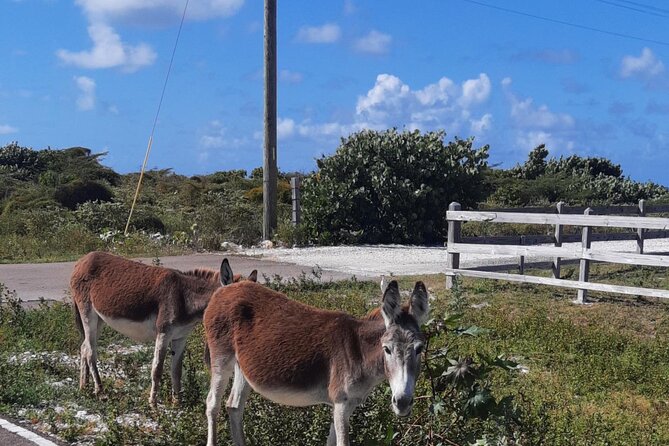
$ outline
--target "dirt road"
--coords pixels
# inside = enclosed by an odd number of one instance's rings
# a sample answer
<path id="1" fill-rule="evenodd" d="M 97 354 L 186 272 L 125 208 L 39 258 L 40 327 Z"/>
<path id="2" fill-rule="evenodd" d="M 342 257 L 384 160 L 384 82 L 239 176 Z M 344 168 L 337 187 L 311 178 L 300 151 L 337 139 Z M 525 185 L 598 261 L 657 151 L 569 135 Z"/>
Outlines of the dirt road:
<path id="1" fill-rule="evenodd" d="M 74 262 L 61 262 L 57 263 L 31 264 L 7 264 L 0 265 L 0 282 L 11 290 L 16 290 L 18 297 L 25 301 L 34 301 L 43 298 L 47 300 L 63 300 L 68 294 L 68 285 Z M 270 276 L 277 274 L 283 277 L 298 277 L 303 271 L 309 275 L 312 267 L 254 258 L 255 257 L 227 255 L 235 273 L 249 274 L 253 269 L 258 269 L 260 281 L 263 274 Z M 225 254 L 195 254 L 184 256 L 161 257 L 160 261 L 164 266 L 184 270 L 199 268 L 205 268 L 218 269 Z M 322 276 L 323 280 L 338 280 L 350 278 L 352 274 L 325 270 Z M 143 263 L 151 264 L 152 258 L 139 258 Z"/>

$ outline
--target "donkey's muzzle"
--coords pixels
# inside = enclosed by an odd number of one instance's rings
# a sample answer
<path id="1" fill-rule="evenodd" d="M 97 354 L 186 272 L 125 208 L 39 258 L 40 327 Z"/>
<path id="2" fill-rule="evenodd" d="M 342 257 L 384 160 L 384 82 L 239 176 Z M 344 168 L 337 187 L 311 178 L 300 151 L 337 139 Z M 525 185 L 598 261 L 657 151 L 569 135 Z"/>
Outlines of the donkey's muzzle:
<path id="1" fill-rule="evenodd" d="M 402 417 L 410 415 L 412 407 L 415 399 L 411 396 L 404 396 L 396 399 L 393 395 L 392 400 L 392 405 L 394 410 L 397 415 Z"/>

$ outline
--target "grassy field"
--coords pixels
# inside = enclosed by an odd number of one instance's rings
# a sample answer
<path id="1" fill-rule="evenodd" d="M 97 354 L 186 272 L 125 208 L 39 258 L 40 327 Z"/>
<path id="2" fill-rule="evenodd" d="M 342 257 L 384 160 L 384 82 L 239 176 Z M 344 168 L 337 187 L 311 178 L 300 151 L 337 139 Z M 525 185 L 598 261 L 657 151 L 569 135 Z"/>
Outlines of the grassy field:
<path id="1" fill-rule="evenodd" d="M 381 385 L 352 417 L 352 442 L 358 445 L 468 445 L 472 444 L 567 445 L 669 445 L 669 305 L 656 300 L 592 294 L 593 305 L 579 306 L 571 304 L 575 292 L 546 287 L 464 279 L 458 293 L 444 290 L 444 276 L 423 277 L 433 296 L 433 322 L 426 327 L 430 334 L 428 359 L 417 393 L 417 402 L 411 417 L 399 420 L 390 413 L 388 385 Z M 24 311 L 10 292 L 3 289 L 0 310 L 0 412 L 21 419 L 70 443 L 103 445 L 134 444 L 151 445 L 204 444 L 206 437 L 204 406 L 208 385 L 208 373 L 202 362 L 203 344 L 201 331 L 192 334 L 185 362 L 183 404 L 177 408 L 165 403 L 154 410 L 147 405 L 152 347 L 136 345 L 107 329 L 101 338 L 100 365 L 107 391 L 100 399 L 78 389 L 78 338 L 68 304 L 57 304 Z M 289 409 L 253 397 L 248 407 L 244 426 L 250 445 L 324 445 L 330 418 L 329 408 Z M 380 296 L 378 284 L 363 282 L 322 283 L 314 278 L 304 278 L 288 284 L 269 283 L 294 298 L 324 308 L 340 309 L 362 315 L 377 303 Z M 669 289 L 669 274 L 662 270 L 594 265 L 592 280 Z M 169 378 L 166 372 L 160 401 L 169 402 Z M 220 423 L 221 444 L 229 444 L 226 422 Z M 401 288 L 408 291 L 416 278 L 400 278 Z M 469 376 L 459 382 L 455 377 L 457 371 Z M 486 404 L 473 405 L 473 394 Z"/>

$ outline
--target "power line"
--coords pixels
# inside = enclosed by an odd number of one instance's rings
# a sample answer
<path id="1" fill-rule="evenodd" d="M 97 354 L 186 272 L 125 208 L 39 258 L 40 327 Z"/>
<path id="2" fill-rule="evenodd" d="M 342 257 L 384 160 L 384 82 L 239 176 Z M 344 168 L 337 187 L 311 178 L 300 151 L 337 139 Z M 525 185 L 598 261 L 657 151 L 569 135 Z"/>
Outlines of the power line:
<path id="1" fill-rule="evenodd" d="M 616 7 L 637 12 L 654 16 L 663 17 L 669 17 L 669 15 L 657 12 L 652 11 L 647 9 L 643 9 L 643 7 L 639 7 L 629 6 L 619 3 L 613 1 L 605 0 L 596 0 L 596 1 Z"/>
<path id="2" fill-rule="evenodd" d="M 649 5 L 629 0 L 618 0 L 619 2 L 633 5 L 651 10 L 669 14 L 669 9 L 660 8 L 652 5 Z"/>
<path id="3" fill-rule="evenodd" d="M 669 42 L 645 38 L 637 36 L 605 30 L 588 26 L 542 16 L 502 7 L 481 2 L 474 0 L 461 0 L 461 1 L 509 13 L 532 18 L 549 22 L 586 30 L 614 36 L 617 37 L 630 39 L 649 43 L 653 43 L 658 45 L 669 46 Z"/>
<path id="4" fill-rule="evenodd" d="M 132 216 L 140 190 L 142 181 L 148 160 L 158 119 L 172 67 L 176 51 L 183 26 L 188 6 L 190 0 L 186 0 L 181 19 L 178 31 L 169 64 L 155 116 L 148 143 L 137 186 L 130 210 L 124 233 L 128 236 L 128 232 Z"/>

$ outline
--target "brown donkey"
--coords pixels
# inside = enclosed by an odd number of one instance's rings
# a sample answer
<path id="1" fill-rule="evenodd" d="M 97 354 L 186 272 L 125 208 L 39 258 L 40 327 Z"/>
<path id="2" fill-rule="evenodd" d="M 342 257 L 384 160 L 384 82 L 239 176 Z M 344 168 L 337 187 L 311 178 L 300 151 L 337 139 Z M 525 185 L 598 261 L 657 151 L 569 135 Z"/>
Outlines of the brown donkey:
<path id="1" fill-rule="evenodd" d="M 251 388 L 276 403 L 293 406 L 324 404 L 333 405 L 333 417 L 327 445 L 345 446 L 349 444 L 349 418 L 353 411 L 382 380 L 388 379 L 392 393 L 392 408 L 397 415 L 406 416 L 411 412 L 416 381 L 420 370 L 420 357 L 424 341 L 419 325 L 427 319 L 429 311 L 428 294 L 422 281 L 416 283 L 408 305 L 402 307 L 397 281 L 391 281 L 384 291 L 382 306 L 360 319 L 342 312 L 322 310 L 290 300 L 284 295 L 254 283 L 240 283 L 216 290 L 205 312 L 203 321 L 209 350 L 212 374 L 206 409 L 208 421 L 208 446 L 216 446 L 216 424 L 224 389 L 234 371 L 233 385 L 226 405 L 230 420 L 231 437 L 235 446 L 245 445 L 242 423 L 244 406 Z"/>
<path id="2" fill-rule="evenodd" d="M 181 379 L 183 356 L 188 334 L 201 319 L 204 311 L 214 291 L 220 287 L 241 280 L 241 276 L 233 274 L 227 259 L 223 259 L 219 271 L 198 269 L 187 272 L 147 265 L 104 252 L 91 252 L 76 262 L 70 282 L 75 310 L 75 321 L 84 338 L 81 347 L 80 388 L 87 386 L 89 372 L 93 378 L 96 395 L 103 390 L 97 366 L 97 339 L 103 321 L 115 330 L 137 341 L 145 342 L 156 340 L 152 368 L 152 383 L 149 402 L 155 406 L 164 362 L 168 346 L 171 342 L 172 359 L 171 366 L 172 395 L 177 402 L 181 391 Z M 253 270 L 248 279 L 253 281 L 257 280 L 257 271 Z"/>

